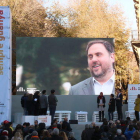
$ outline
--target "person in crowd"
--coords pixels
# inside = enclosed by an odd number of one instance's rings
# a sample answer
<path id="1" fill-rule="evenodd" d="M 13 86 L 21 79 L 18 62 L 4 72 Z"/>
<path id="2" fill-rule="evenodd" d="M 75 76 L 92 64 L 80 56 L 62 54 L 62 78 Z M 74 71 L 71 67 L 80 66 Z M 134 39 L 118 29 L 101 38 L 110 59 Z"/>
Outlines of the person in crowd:
<path id="1" fill-rule="evenodd" d="M 89 127 L 86 132 L 87 132 L 87 139 L 85 140 L 91 140 L 91 138 L 94 132 L 93 125 L 91 124 L 89 124 Z"/>
<path id="2" fill-rule="evenodd" d="M 66 130 L 70 132 L 71 130 L 72 132 L 72 129 L 69 122 L 68 123 L 68 118 L 64 118 L 64 121 L 62 123 L 62 127 L 64 124 L 68 127 L 67 128 Z"/>
<path id="3" fill-rule="evenodd" d="M 42 94 L 40 97 L 40 107 L 41 111 L 40 115 L 46 115 L 47 114 L 48 102 L 46 95 L 46 90 L 44 90 L 43 89 Z"/>
<path id="4" fill-rule="evenodd" d="M 109 140 L 112 140 L 113 139 L 113 135 L 112 134 L 109 130 L 109 126 L 107 125 L 108 126 L 104 126 L 103 131 L 104 132 L 105 132 Z"/>
<path id="5" fill-rule="evenodd" d="M 92 124 L 93 128 L 94 130 L 96 126 L 95 122 L 90 123 Z"/>
<path id="6" fill-rule="evenodd" d="M 101 139 L 99 140 L 109 140 L 107 136 L 107 133 L 106 132 L 102 132 L 101 135 Z"/>
<path id="7" fill-rule="evenodd" d="M 43 130 L 46 129 L 45 123 L 39 123 L 39 128 L 37 130 L 39 138 L 40 137 L 43 135 Z"/>
<path id="8" fill-rule="evenodd" d="M 24 138 L 24 140 L 30 140 L 32 136 L 32 131 L 33 133 L 34 129 L 30 128 L 28 133 Z"/>
<path id="9" fill-rule="evenodd" d="M 10 128 L 12 131 L 13 132 L 14 131 L 13 127 L 13 123 L 11 122 L 9 122 Z"/>
<path id="10" fill-rule="evenodd" d="M 51 117 L 51 121 L 53 121 L 54 117 L 57 104 L 58 101 L 56 96 L 54 95 L 55 93 L 55 89 L 54 91 L 52 88 L 51 93 L 48 97 L 49 107 Z"/>
<path id="11" fill-rule="evenodd" d="M 104 95 L 103 97 L 103 92 L 100 92 L 100 94 L 97 98 L 97 105 L 99 112 L 99 122 L 101 122 L 103 120 L 104 116 L 105 105 L 106 101 Z M 101 118 L 102 118 L 102 119 L 101 120 Z"/>
<path id="12" fill-rule="evenodd" d="M 101 138 L 101 132 L 99 126 L 97 126 L 96 125 L 95 130 L 93 134 L 91 140 L 100 140 Z"/>
<path id="13" fill-rule="evenodd" d="M 137 129 L 140 133 L 140 121 L 138 121 L 137 124 Z"/>
<path id="14" fill-rule="evenodd" d="M 121 129 L 117 129 L 117 134 L 114 138 L 114 140 L 126 140 L 124 135 L 122 135 L 122 130 Z"/>
<path id="15" fill-rule="evenodd" d="M 0 140 L 8 140 L 8 136 L 2 136 L 4 135 L 0 136 Z"/>
<path id="16" fill-rule="evenodd" d="M 23 137 L 20 132 L 16 132 L 14 136 L 13 136 L 11 140 L 23 140 Z"/>
<path id="17" fill-rule="evenodd" d="M 65 132 L 61 131 L 60 130 L 59 136 L 63 138 L 63 140 L 68 140 L 68 138 Z"/>
<path id="18" fill-rule="evenodd" d="M 31 94 L 28 95 L 27 103 L 27 107 L 28 115 L 34 115 L 34 106 L 33 95 Z"/>
<path id="19" fill-rule="evenodd" d="M 116 123 L 116 127 L 117 129 L 121 129 L 121 124 L 120 120 L 116 120 L 115 123 Z"/>
<path id="20" fill-rule="evenodd" d="M 69 131 L 67 131 L 67 124 L 63 123 L 65 124 L 62 123 L 62 129 L 60 129 L 61 131 L 66 133 L 67 137 L 69 136 Z"/>
<path id="21" fill-rule="evenodd" d="M 52 134 L 52 138 L 51 136 L 50 140 L 63 140 L 63 137 L 60 137 L 59 134 L 59 129 L 58 128 L 54 128 Z"/>
<path id="22" fill-rule="evenodd" d="M 1 136 L 5 137 L 9 139 L 9 132 L 7 130 L 3 130 L 1 134 Z"/>
<path id="23" fill-rule="evenodd" d="M 121 125 L 122 134 L 124 135 L 124 133 L 127 127 L 126 122 L 127 121 L 122 120 L 120 121 Z"/>
<path id="24" fill-rule="evenodd" d="M 40 92 L 38 91 L 36 91 L 33 96 L 34 106 L 34 115 L 37 116 L 39 115 L 40 105 L 40 94 L 39 96 Z"/>
<path id="25" fill-rule="evenodd" d="M 104 127 L 107 126 L 108 126 L 108 120 L 107 122 L 106 118 L 104 118 L 103 123 L 100 127 L 100 128 L 101 133 L 104 132 Z"/>
<path id="26" fill-rule="evenodd" d="M 136 99 L 135 100 L 134 105 L 135 103 L 134 111 L 135 109 L 135 116 L 137 120 L 138 121 L 139 121 L 139 117 L 140 105 L 140 94 L 138 94 Z"/>
<path id="27" fill-rule="evenodd" d="M 113 140 L 116 134 L 117 134 L 117 130 L 116 125 L 115 123 L 112 123 L 110 127 L 110 131 L 112 135 Z"/>
<path id="28" fill-rule="evenodd" d="M 81 136 L 81 140 L 86 140 L 87 138 L 87 133 L 89 126 L 87 123 L 85 126 L 85 128 L 82 132 Z"/>
<path id="29" fill-rule="evenodd" d="M 34 123 L 34 128 L 32 129 L 37 130 L 38 130 L 39 126 L 38 124 L 38 120 L 35 120 Z"/>
<path id="30" fill-rule="evenodd" d="M 24 123 L 25 126 L 23 128 L 23 136 L 26 137 L 24 136 L 28 135 L 30 127 L 30 123 Z"/>
<path id="31" fill-rule="evenodd" d="M 109 120 L 113 120 L 114 116 L 113 113 L 115 110 L 115 103 L 114 94 L 111 94 L 110 96 L 110 100 L 108 104 L 109 105 L 108 112 Z"/>
<path id="32" fill-rule="evenodd" d="M 22 106 L 24 111 L 24 115 L 28 115 L 27 106 L 28 93 L 24 93 L 24 94 L 21 98 L 21 106 Z"/>
<path id="33" fill-rule="evenodd" d="M 117 95 L 116 100 L 116 104 L 118 116 L 118 120 L 122 120 L 122 116 L 123 118 L 122 113 L 122 107 L 123 103 L 122 102 L 123 96 L 121 92 L 121 89 L 117 89 Z"/>
<path id="34" fill-rule="evenodd" d="M 133 119 L 132 124 L 135 129 L 138 130 L 137 123 L 137 119 Z"/>
<path id="35" fill-rule="evenodd" d="M 140 140 L 140 134 L 138 130 L 136 130 L 133 134 L 132 138 L 129 140 Z"/>
<path id="36" fill-rule="evenodd" d="M 1 132 L 5 129 L 5 125 L 9 123 L 9 121 L 8 120 L 4 120 L 1 124 L 2 125 L 1 128 Z"/>
<path id="37" fill-rule="evenodd" d="M 5 130 L 9 131 L 8 132 L 8 136 L 10 140 L 11 139 L 13 135 L 13 133 L 10 127 L 9 121 L 8 123 L 6 123 L 4 128 L 2 132 Z"/>
<path id="38" fill-rule="evenodd" d="M 69 132 L 69 135 L 68 140 L 76 140 L 74 136 L 74 132 Z"/>
<path id="39" fill-rule="evenodd" d="M 41 140 L 50 140 L 48 139 L 52 137 L 51 136 L 48 131 L 49 130 L 43 130 L 43 134 Z"/>
<path id="40" fill-rule="evenodd" d="M 21 124 L 18 124 L 18 126 L 17 124 L 13 133 L 14 136 L 16 132 L 20 131 L 22 134 L 23 136 L 23 129 Z"/>
<path id="41" fill-rule="evenodd" d="M 33 131 L 32 134 L 32 135 L 30 140 L 40 140 L 38 134 L 38 132 L 37 131 Z"/>
<path id="42" fill-rule="evenodd" d="M 135 130 L 136 129 L 132 126 L 134 125 L 128 125 L 128 126 L 125 131 L 124 134 L 126 136 L 126 140 L 130 140 L 132 137 Z"/>
<path id="43" fill-rule="evenodd" d="M 105 96 L 106 95 L 110 94 L 113 92 L 114 88 L 115 78 L 114 63 L 115 59 L 114 54 L 114 47 L 110 42 L 103 40 L 92 40 L 94 41 L 90 41 L 87 45 L 86 51 L 87 53 L 88 64 L 91 75 L 91 77 L 71 87 L 69 94 L 70 95 L 99 95 L 100 92 L 103 92 Z"/>
<path id="44" fill-rule="evenodd" d="M 56 124 L 58 129 L 60 130 L 62 127 L 62 122 L 58 123 L 58 120 L 56 118 L 52 120 L 54 121 L 50 123 L 53 124 L 51 125 Z"/>

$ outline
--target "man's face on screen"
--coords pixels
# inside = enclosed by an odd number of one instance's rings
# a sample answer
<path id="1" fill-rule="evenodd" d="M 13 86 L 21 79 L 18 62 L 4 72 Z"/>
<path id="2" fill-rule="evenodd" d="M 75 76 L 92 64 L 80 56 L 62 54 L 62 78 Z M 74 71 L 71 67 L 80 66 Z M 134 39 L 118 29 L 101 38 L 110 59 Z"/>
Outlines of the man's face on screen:
<path id="1" fill-rule="evenodd" d="M 113 71 L 113 62 L 115 61 L 114 58 L 114 53 L 109 53 L 106 49 L 103 44 L 99 43 L 95 43 L 97 44 L 93 44 L 92 47 L 91 45 L 88 51 L 88 63 L 91 75 L 95 78 L 102 78 L 108 74 Z"/>

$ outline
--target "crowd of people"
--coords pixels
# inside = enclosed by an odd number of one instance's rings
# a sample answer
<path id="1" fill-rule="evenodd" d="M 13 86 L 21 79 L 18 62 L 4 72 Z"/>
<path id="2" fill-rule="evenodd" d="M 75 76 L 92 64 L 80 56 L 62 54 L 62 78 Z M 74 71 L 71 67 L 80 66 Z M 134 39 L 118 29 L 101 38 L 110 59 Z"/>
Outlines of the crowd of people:
<path id="1" fill-rule="evenodd" d="M 91 125 L 86 124 L 85 127 L 85 128 L 82 132 L 81 136 L 81 140 L 140 140 L 140 122 L 135 119 L 133 120 L 130 119 L 130 117 L 127 117 L 126 120 L 117 120 L 114 122 L 110 120 L 110 121 L 105 120 L 107 119 L 103 119 L 103 122 L 101 126 L 96 126 L 95 123 L 89 124 Z"/>
<path id="2" fill-rule="evenodd" d="M 74 132 L 72 132 L 72 129 L 69 123 L 67 118 L 64 118 L 64 121 L 60 123 L 57 122 L 57 119 L 54 119 L 50 126 L 48 127 L 45 126 L 45 123 L 39 123 L 39 125 L 37 120 L 35 120 L 34 125 L 30 125 L 30 123 L 26 122 L 22 124 L 24 125 L 18 124 L 14 129 L 11 122 L 5 120 L 0 127 L 0 140 L 76 140 L 74 136 Z M 96 126 L 94 122 L 90 124 L 86 124 L 84 129 L 81 133 L 81 140 L 140 140 L 140 122 L 135 119 L 131 121 L 130 117 L 127 117 L 126 120 L 117 120 L 114 122 L 110 120 L 111 121 L 108 121 L 104 118 L 101 126 Z"/>
<path id="3" fill-rule="evenodd" d="M 74 137 L 74 132 L 73 134 L 72 129 L 69 123 L 68 122 L 67 118 L 64 118 L 64 121 L 58 124 L 57 119 L 54 119 L 52 123 L 51 122 L 51 126 L 47 127 L 46 128 L 45 123 L 39 123 L 39 125 L 37 120 L 35 120 L 34 125 L 30 125 L 30 123 L 28 122 L 23 123 L 23 125 L 19 124 L 13 130 L 12 123 L 6 120 L 4 121 L 0 127 L 0 140 L 77 140 Z"/>

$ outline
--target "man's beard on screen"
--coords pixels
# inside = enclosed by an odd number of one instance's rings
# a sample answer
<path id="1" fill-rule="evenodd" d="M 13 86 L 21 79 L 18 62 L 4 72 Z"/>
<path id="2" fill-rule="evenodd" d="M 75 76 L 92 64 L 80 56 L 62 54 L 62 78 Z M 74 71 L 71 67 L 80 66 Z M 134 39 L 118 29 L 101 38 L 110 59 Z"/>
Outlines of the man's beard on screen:
<path id="1" fill-rule="evenodd" d="M 104 78 L 102 77 L 106 76 L 106 74 L 112 71 L 113 71 L 113 66 L 112 66 L 107 65 L 106 68 L 104 65 L 104 68 L 101 64 L 95 63 L 94 62 L 93 66 L 97 65 L 101 66 L 100 67 L 101 72 L 100 70 L 100 72 L 96 72 L 96 70 L 94 73 L 93 68 L 93 67 L 90 69 L 91 76 L 95 78 Z"/>

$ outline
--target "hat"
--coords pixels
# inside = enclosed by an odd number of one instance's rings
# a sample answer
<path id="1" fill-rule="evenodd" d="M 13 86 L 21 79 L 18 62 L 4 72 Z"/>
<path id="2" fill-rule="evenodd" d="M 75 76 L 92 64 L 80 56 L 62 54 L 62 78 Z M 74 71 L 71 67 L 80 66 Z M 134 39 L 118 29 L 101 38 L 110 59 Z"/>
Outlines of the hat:
<path id="1" fill-rule="evenodd" d="M 9 122 L 10 121 L 6 120 L 2 123 L 6 124 L 9 123 Z"/>
<path id="2" fill-rule="evenodd" d="M 6 130 L 5 129 L 2 133 L 2 135 L 8 136 L 8 131 Z"/>
<path id="3" fill-rule="evenodd" d="M 33 131 L 32 134 L 32 136 L 38 136 L 38 132 L 37 131 Z"/>
<path id="4" fill-rule="evenodd" d="M 121 129 L 117 129 L 117 134 L 120 135 L 121 135 L 122 132 Z"/>

